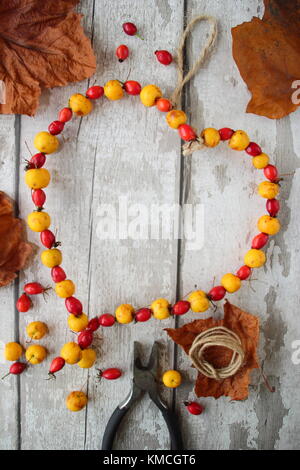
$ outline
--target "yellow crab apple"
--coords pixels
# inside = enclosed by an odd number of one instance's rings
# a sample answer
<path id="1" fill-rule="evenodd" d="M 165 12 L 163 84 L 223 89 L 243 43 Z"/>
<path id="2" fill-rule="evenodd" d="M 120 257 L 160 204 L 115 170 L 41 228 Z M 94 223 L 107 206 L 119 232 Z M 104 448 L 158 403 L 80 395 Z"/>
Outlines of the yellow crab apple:
<path id="1" fill-rule="evenodd" d="M 4 352 L 4 356 L 6 360 L 11 361 L 16 361 L 21 357 L 23 353 L 23 349 L 21 345 L 19 343 L 15 342 L 9 342 L 5 344 Z"/>
<path id="2" fill-rule="evenodd" d="M 67 342 L 69 343 L 65 343 L 61 349 L 60 354 L 60 356 L 64 359 L 67 364 L 75 364 L 79 362 L 81 360 L 82 356 L 82 351 L 78 344 L 74 342 Z"/>
<path id="3" fill-rule="evenodd" d="M 27 325 L 26 330 L 27 334 L 30 338 L 35 340 L 39 340 L 44 337 L 47 332 L 48 332 L 48 328 L 46 324 L 40 321 L 33 321 Z"/>
<path id="4" fill-rule="evenodd" d="M 178 371 L 174 370 L 167 370 L 163 375 L 162 380 L 165 386 L 169 388 L 176 388 L 181 384 L 182 380 L 181 374 Z"/>
<path id="5" fill-rule="evenodd" d="M 77 363 L 78 366 L 82 368 L 89 368 L 93 366 L 96 360 L 96 354 L 95 350 L 90 348 L 91 349 L 86 349 L 82 350 L 82 356 L 81 360 Z"/>
<path id="6" fill-rule="evenodd" d="M 133 307 L 131 304 L 120 304 L 122 305 L 118 306 L 115 312 L 115 315 L 118 322 L 122 324 L 127 324 L 133 321 L 134 308 Z"/>
<path id="7" fill-rule="evenodd" d="M 71 330 L 75 332 L 80 332 L 84 330 L 87 326 L 89 321 L 87 315 L 84 313 L 82 313 L 79 315 L 70 314 L 68 317 L 68 325 Z"/>
<path id="8" fill-rule="evenodd" d="M 154 318 L 158 319 L 159 320 L 163 320 L 169 317 L 170 315 L 170 305 L 167 299 L 162 298 L 158 298 L 151 303 L 151 309 L 153 313 Z"/>
<path id="9" fill-rule="evenodd" d="M 88 400 L 87 396 L 84 392 L 80 391 L 73 391 L 67 396 L 66 401 L 66 406 L 69 410 L 73 412 L 77 412 L 83 409 L 86 405 Z"/>
<path id="10" fill-rule="evenodd" d="M 47 355 L 47 351 L 44 346 L 38 345 L 30 345 L 26 350 L 25 356 L 26 356 L 27 361 L 34 365 L 43 362 Z"/>

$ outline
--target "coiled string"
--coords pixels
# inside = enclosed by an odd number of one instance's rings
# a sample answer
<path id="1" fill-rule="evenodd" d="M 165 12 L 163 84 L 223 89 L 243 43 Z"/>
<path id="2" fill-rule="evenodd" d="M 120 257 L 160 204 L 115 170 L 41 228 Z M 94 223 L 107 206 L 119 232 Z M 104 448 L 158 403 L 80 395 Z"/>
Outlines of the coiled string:
<path id="1" fill-rule="evenodd" d="M 240 338 L 232 331 L 225 327 L 221 326 L 211 328 L 201 333 L 195 338 L 189 351 L 189 356 L 193 364 L 198 371 L 207 377 L 217 380 L 222 380 L 232 376 L 239 370 L 243 363 L 245 355 L 242 346 Z M 233 352 L 230 362 L 227 366 L 217 369 L 210 363 L 204 359 L 204 354 L 206 349 L 213 346 L 222 346 L 232 350 Z"/>

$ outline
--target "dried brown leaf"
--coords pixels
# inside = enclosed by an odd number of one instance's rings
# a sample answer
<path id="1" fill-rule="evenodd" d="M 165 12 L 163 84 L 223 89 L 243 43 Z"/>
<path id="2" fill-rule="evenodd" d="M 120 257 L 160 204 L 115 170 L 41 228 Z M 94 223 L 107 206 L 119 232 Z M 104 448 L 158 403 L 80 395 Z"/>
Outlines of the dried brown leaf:
<path id="1" fill-rule="evenodd" d="M 291 99 L 295 90 L 292 86 L 293 82 L 300 79 L 300 0 L 264 0 L 265 6 L 264 16 L 261 20 L 255 17 L 250 21 L 232 28 L 233 46 L 233 56 L 242 77 L 251 92 L 252 97 L 247 106 L 247 112 L 265 116 L 274 119 L 283 117 L 296 110 L 299 105 Z"/>
<path id="2" fill-rule="evenodd" d="M 33 115 L 37 108 L 42 87 L 46 88 L 65 85 L 70 82 L 76 82 L 91 76 L 95 72 L 96 62 L 90 41 L 85 35 L 80 23 L 81 15 L 72 11 L 78 0 L 11 0 L 7 2 L 1 2 L 0 7 L 0 80 L 4 81 L 6 92 L 6 104 L 0 104 L 0 113 L 5 114 L 15 113 Z"/>
<path id="3" fill-rule="evenodd" d="M 211 396 L 218 398 L 223 395 L 229 396 L 234 400 L 242 400 L 247 398 L 248 394 L 248 387 L 250 380 L 250 373 L 253 368 L 259 367 L 256 349 L 257 349 L 259 334 L 259 321 L 257 317 L 244 311 L 226 301 L 224 308 L 224 318 L 221 320 L 215 320 L 211 318 L 200 320 L 196 320 L 177 329 L 166 329 L 169 336 L 178 344 L 182 347 L 187 354 L 194 340 L 199 333 L 216 326 L 224 326 L 236 333 L 240 337 L 245 354 L 244 364 L 235 375 L 229 378 L 219 381 L 209 378 L 198 372 L 197 380 L 195 386 L 195 392 L 198 397 L 206 397 Z M 217 346 L 211 346 L 207 351 L 205 359 L 218 368 L 226 366 L 230 360 L 232 352 L 226 348 Z"/>
<path id="4" fill-rule="evenodd" d="M 0 287 L 7 285 L 15 279 L 19 270 L 22 269 L 27 262 L 32 252 L 32 246 L 23 239 L 23 231 L 22 222 L 20 219 L 13 217 L 13 210 L 12 203 L 4 193 L 0 191 Z"/>

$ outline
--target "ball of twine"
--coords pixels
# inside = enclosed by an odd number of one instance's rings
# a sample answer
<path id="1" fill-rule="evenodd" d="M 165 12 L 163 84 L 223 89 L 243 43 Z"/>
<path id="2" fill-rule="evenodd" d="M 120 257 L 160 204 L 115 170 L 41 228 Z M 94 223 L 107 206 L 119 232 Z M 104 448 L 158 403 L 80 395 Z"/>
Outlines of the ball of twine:
<path id="1" fill-rule="evenodd" d="M 217 380 L 225 379 L 235 374 L 239 369 L 243 363 L 245 355 L 242 346 L 240 338 L 232 331 L 225 327 L 221 326 L 211 328 L 201 333 L 195 338 L 189 351 L 189 356 L 193 364 L 198 371 L 207 377 Z M 204 354 L 206 349 L 213 346 L 222 346 L 232 350 L 233 352 L 230 362 L 227 366 L 218 369 L 204 359 Z"/>

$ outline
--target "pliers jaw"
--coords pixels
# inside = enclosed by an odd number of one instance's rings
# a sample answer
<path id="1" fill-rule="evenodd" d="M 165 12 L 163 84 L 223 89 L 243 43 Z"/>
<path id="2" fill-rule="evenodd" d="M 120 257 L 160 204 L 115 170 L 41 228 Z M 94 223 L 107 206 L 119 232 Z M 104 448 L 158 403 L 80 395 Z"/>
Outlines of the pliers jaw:
<path id="1" fill-rule="evenodd" d="M 159 347 L 158 342 L 154 342 L 147 366 L 143 366 L 139 354 L 139 346 L 138 342 L 134 342 L 133 346 L 132 383 L 132 387 L 129 394 L 119 406 L 122 408 L 129 408 L 135 400 L 136 401 L 143 392 L 148 392 L 150 397 L 159 408 L 163 409 L 167 408 L 160 398 L 158 394 L 156 378 L 158 367 L 158 355 Z"/>

